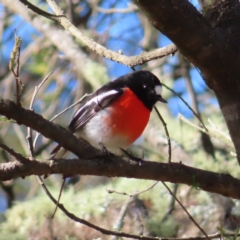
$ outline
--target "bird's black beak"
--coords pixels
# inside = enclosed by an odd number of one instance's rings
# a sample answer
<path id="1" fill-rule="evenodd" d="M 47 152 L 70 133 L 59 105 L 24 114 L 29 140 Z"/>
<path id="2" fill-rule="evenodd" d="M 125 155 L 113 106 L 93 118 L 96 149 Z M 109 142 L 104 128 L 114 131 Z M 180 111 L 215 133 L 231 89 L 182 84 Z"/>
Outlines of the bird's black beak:
<path id="1" fill-rule="evenodd" d="M 165 103 L 167 103 L 167 101 L 166 100 L 161 97 L 163 96 L 158 95 L 158 101 Z"/>

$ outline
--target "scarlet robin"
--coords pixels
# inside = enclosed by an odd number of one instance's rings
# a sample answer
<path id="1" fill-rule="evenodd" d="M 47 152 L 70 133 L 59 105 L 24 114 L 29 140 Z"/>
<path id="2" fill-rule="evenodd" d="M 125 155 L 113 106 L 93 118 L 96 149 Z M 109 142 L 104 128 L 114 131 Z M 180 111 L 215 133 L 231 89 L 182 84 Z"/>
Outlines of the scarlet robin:
<path id="1" fill-rule="evenodd" d="M 120 149 L 126 149 L 141 135 L 147 124 L 154 105 L 159 101 L 165 103 L 167 102 L 162 97 L 162 85 L 160 81 L 155 75 L 148 71 L 144 71 L 135 71 L 120 77 L 113 81 L 106 84 L 100 88 L 85 101 L 74 114 L 68 128 L 72 132 L 78 137 L 82 137 L 86 140 L 93 146 L 100 149 L 104 147 L 109 151 L 114 153 L 118 153 Z M 60 158 L 65 154 L 66 150 L 62 148 L 58 145 L 52 152 L 54 158 Z"/>

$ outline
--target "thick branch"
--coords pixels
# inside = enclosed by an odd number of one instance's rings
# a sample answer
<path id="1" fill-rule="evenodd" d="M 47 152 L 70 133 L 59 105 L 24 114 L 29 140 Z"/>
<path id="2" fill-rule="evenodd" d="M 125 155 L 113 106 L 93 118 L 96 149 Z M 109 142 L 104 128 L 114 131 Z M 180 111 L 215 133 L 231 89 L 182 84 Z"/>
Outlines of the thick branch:
<path id="1" fill-rule="evenodd" d="M 5 116 L 9 119 L 14 119 L 18 124 L 22 124 L 31 128 L 39 132 L 44 136 L 53 140 L 57 142 L 62 146 L 74 153 L 80 157 L 88 158 L 99 153 L 99 151 L 90 146 L 86 141 L 82 140 L 78 140 L 73 134 L 62 127 L 58 125 L 52 123 L 45 119 L 40 115 L 37 114 L 30 110 L 25 109 L 18 106 L 12 101 L 0 99 L 0 114 Z M 81 148 L 78 147 L 81 146 Z"/>
<path id="2" fill-rule="evenodd" d="M 200 189 L 211 192 L 221 194 L 225 196 L 240 199 L 240 181 L 227 174 L 220 174 L 193 168 L 179 163 L 173 163 L 169 164 L 145 161 L 140 165 L 135 162 L 123 159 L 114 155 L 111 159 L 105 160 L 101 159 L 89 160 L 63 160 L 37 161 L 33 160 L 26 163 L 22 163 L 17 161 L 14 162 L 4 163 L 0 165 L 0 180 L 6 180 L 18 177 L 24 177 L 32 175 L 43 175 L 56 173 L 66 175 L 74 174 L 89 175 L 95 175 L 113 177 L 123 177 L 164 181 L 175 183 L 181 183 L 193 186 Z"/>
<path id="3" fill-rule="evenodd" d="M 194 63 L 196 62 L 195 58 L 200 58 L 204 53 L 209 55 L 209 51 L 207 54 L 208 47 L 211 43 L 209 32 L 209 27 L 202 16 L 197 10 L 189 1 L 185 0 L 152 0 L 148 1 L 142 0 L 134 0 L 134 2 L 145 14 L 156 28 L 169 37 L 176 45 L 183 54 L 184 56 L 188 58 Z"/>
<path id="4" fill-rule="evenodd" d="M 93 157 L 98 151 L 83 141 L 79 140 L 68 131 L 63 128 L 48 121 L 41 116 L 29 110 L 24 109 L 11 101 L 2 99 L 0 102 L 0 113 L 8 118 L 13 119 L 19 124 L 23 124 L 37 131 L 41 132 L 44 136 L 52 139 L 58 142 L 66 148 L 84 159 L 68 161 L 69 160 L 32 161 L 17 154 L 12 150 L 5 148 L 12 155 L 16 157 L 19 161 L 1 164 L 0 167 L 0 180 L 6 180 L 18 177 L 23 177 L 31 175 L 42 175 L 56 173 L 67 175 L 77 174 L 88 175 L 97 175 L 113 177 L 124 177 L 165 181 L 176 183 L 182 183 L 195 186 L 204 190 L 221 194 L 227 196 L 240 199 L 240 181 L 227 174 L 220 174 L 192 168 L 179 163 L 165 164 L 153 162 L 144 162 L 140 165 L 135 162 L 130 162 L 114 155 L 103 158 Z M 88 157 L 92 157 L 92 160 L 84 160 Z"/>
<path id="5" fill-rule="evenodd" d="M 147 16 L 155 27 L 168 36 L 176 45 L 181 53 L 197 67 L 199 68 L 204 79 L 208 85 L 215 93 L 217 97 L 237 153 L 239 164 L 240 162 L 240 87 L 239 81 L 240 77 L 240 43 L 240 5 L 238 0 L 226 0 L 200 1 L 203 5 L 204 10 L 202 15 L 188 0 L 151 0 L 147 1 L 143 0 L 133 0 L 136 4 Z"/>

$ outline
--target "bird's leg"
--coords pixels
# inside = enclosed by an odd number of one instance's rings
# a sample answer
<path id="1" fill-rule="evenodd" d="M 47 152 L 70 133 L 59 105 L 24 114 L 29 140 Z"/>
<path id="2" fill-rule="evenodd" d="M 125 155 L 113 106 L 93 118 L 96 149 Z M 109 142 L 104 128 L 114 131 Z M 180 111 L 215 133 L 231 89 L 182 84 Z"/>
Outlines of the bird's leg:
<path id="1" fill-rule="evenodd" d="M 140 166 L 142 164 L 143 160 L 144 159 L 136 157 L 129 153 L 125 150 L 121 148 L 119 149 L 132 160 L 138 162 Z"/>
<path id="2" fill-rule="evenodd" d="M 105 146 L 100 142 L 99 143 L 99 144 L 101 148 L 102 153 L 104 154 L 108 154 L 109 152 Z"/>
<path id="3" fill-rule="evenodd" d="M 114 154 L 108 150 L 101 142 L 99 142 L 100 148 L 101 146 L 102 155 L 105 156 L 106 156 L 110 157 Z"/>
<path id="4" fill-rule="evenodd" d="M 113 155 L 114 154 L 109 151 L 108 152 L 107 148 L 100 142 L 98 143 L 101 148 L 100 152 L 99 152 L 88 158 L 89 159 L 99 158 L 102 159 L 107 159 L 107 160 L 111 159 L 111 158 Z"/>

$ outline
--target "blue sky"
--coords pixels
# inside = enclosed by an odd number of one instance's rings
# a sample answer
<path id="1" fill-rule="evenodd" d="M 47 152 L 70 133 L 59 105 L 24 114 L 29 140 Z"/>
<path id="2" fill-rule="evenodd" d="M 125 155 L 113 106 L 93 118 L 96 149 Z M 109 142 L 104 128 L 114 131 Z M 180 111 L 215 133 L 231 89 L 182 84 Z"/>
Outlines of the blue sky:
<path id="1" fill-rule="evenodd" d="M 97 13 L 88 23 L 89 27 L 94 27 L 98 22 L 96 30 L 100 34 L 108 32 L 110 41 L 106 42 L 106 47 L 107 47 L 114 51 L 122 50 L 125 55 L 134 55 L 139 54 L 142 50 L 141 46 L 138 44 L 141 40 L 144 34 L 141 27 L 139 27 L 141 24 L 138 17 L 135 13 L 128 13 L 123 15 L 118 13 L 110 15 L 106 15 L 102 13 Z M 17 33 L 22 39 L 22 48 L 26 47 L 33 40 L 34 36 L 39 34 L 31 25 L 23 21 L 21 17 L 15 16 L 12 20 L 12 22 L 8 29 L 4 32 L 2 41 L 4 44 L 1 48 L 1 60 L 8 61 L 10 53 L 14 44 L 14 40 L 15 28 Z M 113 79 L 132 71 L 130 68 L 118 63 L 105 59 L 105 61 L 108 67 L 108 72 L 111 79 Z M 188 117 L 192 117 L 192 114 L 178 98 L 173 97 L 169 102 L 169 106 L 174 116 L 180 111 Z M 197 93 L 205 92 L 206 86 L 198 71 L 196 69 L 192 69 L 191 74 L 193 81 L 194 88 Z M 175 91 L 183 93 L 183 96 L 188 102 L 189 98 L 185 86 L 184 79 L 179 79 L 175 82 L 174 89 Z M 170 44 L 172 42 L 166 37 L 162 35 L 159 38 L 159 48 Z M 122 1 L 118 1 L 114 8 L 129 8 L 128 4 L 132 4 L 131 1 L 123 0 Z M 107 8 L 112 7 L 116 0 L 111 0 L 107 1 L 103 1 L 102 8 Z M 175 63 L 177 60 L 176 56 L 169 59 L 169 63 Z M 197 0 L 191 0 L 192 4 L 198 8 Z M 2 8 L 0 4 L 0 13 Z M 170 67 L 167 71 L 171 71 Z"/>
<path id="2" fill-rule="evenodd" d="M 110 40 L 104 45 L 114 51 L 122 50 L 125 55 L 135 55 L 140 53 L 143 49 L 135 42 L 140 42 L 144 33 L 140 27 L 141 23 L 135 13 L 128 13 L 123 16 L 117 13 L 106 17 L 104 14 L 99 13 L 99 14 L 93 17 L 88 23 L 89 27 L 93 27 L 97 23 L 101 23 L 96 29 L 99 34 L 102 34 L 106 32 L 109 34 Z M 0 62 L 7 64 L 14 44 L 14 40 L 15 28 L 17 32 L 17 35 L 21 37 L 23 42 L 22 48 L 25 47 L 34 40 L 34 36 L 40 34 L 29 24 L 23 21 L 21 17 L 15 16 L 12 20 L 11 24 L 3 34 L 2 38 L 1 51 Z M 105 61 L 108 67 L 108 72 L 110 76 L 110 79 L 118 77 L 132 71 L 130 68 L 118 63 L 105 59 Z M 180 112 L 187 117 L 192 117 L 192 113 L 177 97 L 173 97 L 168 100 L 168 105 L 173 115 L 175 116 Z M 197 70 L 193 68 L 191 71 L 191 75 L 195 91 L 200 94 L 205 92 L 206 86 L 202 78 Z M 188 94 L 186 90 L 184 79 L 180 78 L 175 83 L 173 87 L 175 91 L 183 93 L 182 96 L 187 100 L 185 101 L 190 102 Z M 159 47 L 166 46 L 172 42 L 167 37 L 161 36 L 158 43 Z M 130 1 L 123 0 L 116 3 L 115 8 L 127 8 Z M 107 8 L 113 4 L 116 0 L 104 1 L 103 8 Z M 70 89 L 75 87 L 75 82 L 70 80 L 66 94 L 72 90 Z M 6 206 L 0 195 L 0 211 L 4 210 Z M 176 56 L 170 59 L 169 62 L 174 64 L 177 60 Z M 213 104 L 217 104 L 216 99 L 213 98 L 210 103 Z M 197 0 L 192 1 L 194 6 L 198 7 Z M 2 12 L 2 6 L 0 3 L 0 17 Z M 200 105 L 200 110 L 205 106 Z M 170 67 L 165 71 L 171 71 Z M 56 86 L 51 86 L 50 90 Z"/>

